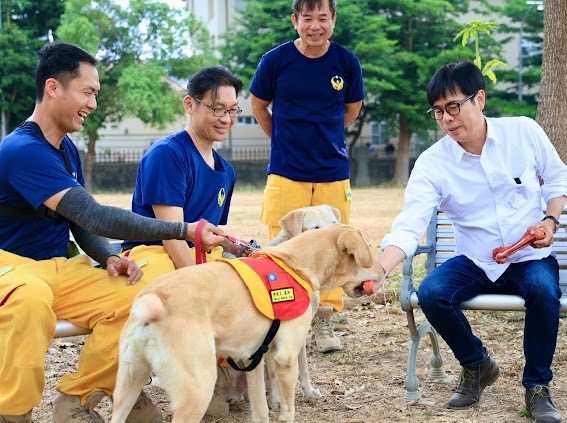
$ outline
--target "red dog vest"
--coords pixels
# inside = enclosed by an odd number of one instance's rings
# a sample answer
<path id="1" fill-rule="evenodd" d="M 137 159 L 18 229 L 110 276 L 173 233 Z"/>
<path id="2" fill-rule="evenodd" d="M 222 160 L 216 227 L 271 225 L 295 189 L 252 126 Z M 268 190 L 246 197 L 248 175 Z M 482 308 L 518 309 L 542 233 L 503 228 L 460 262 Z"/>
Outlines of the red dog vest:
<path id="1" fill-rule="evenodd" d="M 265 254 L 251 258 L 229 259 L 220 258 L 216 261 L 224 261 L 233 266 L 249 289 L 254 303 L 259 311 L 270 319 L 289 320 L 302 315 L 308 308 L 313 291 L 311 285 L 280 260 L 274 257 L 270 257 Z"/>

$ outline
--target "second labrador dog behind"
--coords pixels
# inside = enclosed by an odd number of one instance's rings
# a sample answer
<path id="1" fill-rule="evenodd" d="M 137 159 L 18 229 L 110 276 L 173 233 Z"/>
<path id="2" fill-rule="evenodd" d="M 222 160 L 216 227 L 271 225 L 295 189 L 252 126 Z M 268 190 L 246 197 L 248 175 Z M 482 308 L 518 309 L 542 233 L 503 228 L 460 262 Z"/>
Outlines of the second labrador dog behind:
<path id="1" fill-rule="evenodd" d="M 181 269 L 160 277 L 141 291 L 134 302 L 131 313 L 120 338 L 120 361 L 114 398 L 112 423 L 123 423 L 153 369 L 159 377 L 170 399 L 175 422 L 192 423 L 202 419 L 212 396 L 217 374 L 216 367 L 217 357 L 229 357 L 246 362 L 258 350 L 273 322 L 257 309 L 245 282 L 232 264 L 225 262 L 214 262 Z M 346 225 L 334 225 L 325 229 L 305 232 L 278 246 L 266 248 L 261 252 L 288 270 L 313 290 L 341 287 L 347 295 L 354 297 L 372 293 L 378 288 L 383 277 L 382 269 L 373 257 L 367 242 L 360 230 Z M 293 422 L 295 417 L 295 386 L 298 375 L 297 357 L 309 329 L 311 318 L 311 307 L 308 303 L 306 310 L 297 317 L 282 321 L 267 353 L 275 362 L 281 396 L 280 422 Z M 264 368 L 262 363 L 247 375 L 252 421 L 264 423 L 269 422 L 264 380 Z"/>

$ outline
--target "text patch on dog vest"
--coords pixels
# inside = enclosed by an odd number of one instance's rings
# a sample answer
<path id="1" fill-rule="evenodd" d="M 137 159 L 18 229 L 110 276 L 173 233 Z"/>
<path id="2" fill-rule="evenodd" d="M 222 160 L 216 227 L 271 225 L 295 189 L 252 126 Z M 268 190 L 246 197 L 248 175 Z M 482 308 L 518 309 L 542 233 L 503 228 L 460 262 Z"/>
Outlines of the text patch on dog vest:
<path id="1" fill-rule="evenodd" d="M 283 302 L 287 301 L 291 301 L 295 300 L 295 296 L 294 293 L 293 288 L 286 288 L 282 289 L 274 290 L 270 291 L 272 302 L 273 303 Z"/>

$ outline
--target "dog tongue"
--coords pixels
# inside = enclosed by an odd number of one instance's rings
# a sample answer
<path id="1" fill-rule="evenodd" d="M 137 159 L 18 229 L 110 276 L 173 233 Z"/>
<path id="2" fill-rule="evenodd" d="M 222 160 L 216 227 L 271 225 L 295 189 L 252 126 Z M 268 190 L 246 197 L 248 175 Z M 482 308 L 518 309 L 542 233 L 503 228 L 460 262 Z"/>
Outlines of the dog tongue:
<path id="1" fill-rule="evenodd" d="M 368 281 L 364 281 L 362 285 L 363 287 L 363 293 L 366 295 L 372 295 L 374 292 L 374 284 L 375 282 L 371 280 L 366 280 Z"/>

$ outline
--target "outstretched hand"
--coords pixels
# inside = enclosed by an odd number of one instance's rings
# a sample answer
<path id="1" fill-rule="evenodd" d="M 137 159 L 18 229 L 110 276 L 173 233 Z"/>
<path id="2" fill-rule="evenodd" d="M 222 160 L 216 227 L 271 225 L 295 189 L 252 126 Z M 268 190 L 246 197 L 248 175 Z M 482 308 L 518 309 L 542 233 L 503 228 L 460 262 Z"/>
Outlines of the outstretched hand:
<path id="1" fill-rule="evenodd" d="M 107 260 L 106 269 L 110 276 L 114 277 L 118 277 L 120 275 L 124 275 L 128 276 L 127 284 L 133 285 L 142 278 L 143 272 L 135 261 L 127 257 L 110 256 Z"/>
<path id="2" fill-rule="evenodd" d="M 224 231 L 216 226 L 212 224 L 207 222 L 203 227 L 201 234 L 201 248 L 205 251 L 209 251 L 215 247 L 221 245 L 225 242 Z M 198 222 L 189 223 L 186 238 L 195 244 L 196 233 Z"/>

